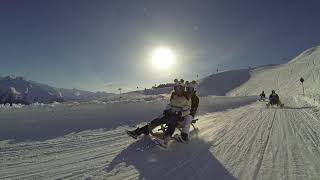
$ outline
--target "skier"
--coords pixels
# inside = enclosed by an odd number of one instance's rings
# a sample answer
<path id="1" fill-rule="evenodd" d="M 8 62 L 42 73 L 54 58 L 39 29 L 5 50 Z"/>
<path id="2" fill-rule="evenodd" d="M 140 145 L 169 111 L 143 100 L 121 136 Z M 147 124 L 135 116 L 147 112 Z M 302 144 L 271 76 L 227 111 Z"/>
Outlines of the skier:
<path id="1" fill-rule="evenodd" d="M 178 138 L 179 141 L 184 142 L 188 142 L 189 138 L 189 132 L 191 123 L 194 118 L 198 108 L 199 102 L 199 98 L 196 93 L 196 88 L 197 84 L 196 81 L 194 81 L 190 82 L 186 81 L 186 92 L 189 97 L 190 97 L 191 101 L 191 108 L 190 113 L 189 115 L 184 117 L 183 127 L 181 133 L 181 134 Z"/>
<path id="2" fill-rule="evenodd" d="M 260 101 L 263 100 L 264 102 L 265 98 L 265 94 L 263 90 L 262 93 L 258 96 L 260 96 Z"/>
<path id="3" fill-rule="evenodd" d="M 270 105 L 275 105 L 280 106 L 282 107 L 283 105 L 280 100 L 278 94 L 275 93 L 275 90 L 272 90 L 272 92 L 269 97 L 269 103 L 267 104 L 268 108 Z"/>
<path id="4" fill-rule="evenodd" d="M 182 78 L 179 82 L 176 78 L 174 81 L 174 90 L 170 98 L 170 103 L 161 116 L 151 121 L 151 122 L 144 126 L 140 128 L 138 128 L 133 131 L 127 131 L 127 134 L 132 137 L 136 139 L 139 135 L 143 134 L 147 135 L 156 127 L 162 124 L 167 124 L 168 126 L 170 125 L 171 129 L 166 131 L 163 138 L 166 141 L 163 143 L 167 144 L 169 140 L 171 135 L 174 133 L 175 127 L 174 125 L 174 129 L 172 129 L 173 125 L 178 121 L 175 119 L 181 119 L 181 118 L 190 114 L 190 109 L 191 103 L 189 99 L 191 99 L 187 95 L 185 91 L 185 86 L 184 81 Z"/>

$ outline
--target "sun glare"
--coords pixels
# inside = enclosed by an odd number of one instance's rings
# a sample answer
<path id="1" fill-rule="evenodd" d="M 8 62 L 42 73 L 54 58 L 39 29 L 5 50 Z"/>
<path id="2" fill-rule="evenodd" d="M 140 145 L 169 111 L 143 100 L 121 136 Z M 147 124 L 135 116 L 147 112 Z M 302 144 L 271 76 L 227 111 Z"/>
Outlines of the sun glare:
<path id="1" fill-rule="evenodd" d="M 156 48 L 152 53 L 152 63 L 153 67 L 154 67 L 161 70 L 168 69 L 172 66 L 174 62 L 176 57 L 174 53 L 168 48 Z"/>

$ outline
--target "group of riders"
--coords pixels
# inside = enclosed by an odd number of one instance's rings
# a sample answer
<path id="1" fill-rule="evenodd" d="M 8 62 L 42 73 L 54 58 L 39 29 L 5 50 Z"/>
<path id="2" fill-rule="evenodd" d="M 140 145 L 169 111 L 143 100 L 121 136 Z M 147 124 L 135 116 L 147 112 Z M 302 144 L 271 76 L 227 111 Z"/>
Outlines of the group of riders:
<path id="1" fill-rule="evenodd" d="M 196 114 L 198 107 L 199 103 L 199 99 L 196 93 L 197 84 L 196 81 L 186 82 L 182 79 L 174 79 L 174 91 L 171 93 L 170 102 L 160 116 L 150 122 L 146 125 L 142 127 L 138 127 L 138 128 L 132 131 L 127 131 L 128 135 L 136 139 L 139 136 L 143 134 L 148 135 L 158 126 L 165 124 L 167 127 L 159 140 L 160 140 L 162 144 L 166 146 L 170 140 L 175 131 L 176 127 L 181 126 L 181 132 L 177 139 L 181 142 L 188 142 L 189 136 L 190 126 Z"/>
<path id="2" fill-rule="evenodd" d="M 136 139 L 142 134 L 147 135 L 152 134 L 155 128 L 161 125 L 167 125 L 163 133 L 159 139 L 163 145 L 167 145 L 175 131 L 178 126 L 181 126 L 181 133 L 176 138 L 181 142 L 188 142 L 189 138 L 190 127 L 193 120 L 196 114 L 198 107 L 199 103 L 199 99 L 196 93 L 197 85 L 196 81 L 186 82 L 182 79 L 174 79 L 174 90 L 171 94 L 170 101 L 166 108 L 161 115 L 150 122 L 144 126 L 131 131 L 127 131 L 128 135 Z M 275 93 L 275 90 L 273 90 L 269 97 L 269 103 L 267 104 L 268 108 L 271 105 L 283 106 L 279 98 L 278 94 Z M 267 98 L 263 90 L 260 96 L 260 100 L 264 100 Z"/>
<path id="3" fill-rule="evenodd" d="M 269 107 L 271 105 L 283 106 L 283 105 L 280 100 L 279 96 L 276 92 L 275 94 L 275 90 L 272 90 L 272 91 L 269 97 L 269 103 L 266 105 Z M 266 96 L 263 90 L 262 93 L 260 95 L 260 100 L 263 100 L 263 102 L 266 98 Z"/>

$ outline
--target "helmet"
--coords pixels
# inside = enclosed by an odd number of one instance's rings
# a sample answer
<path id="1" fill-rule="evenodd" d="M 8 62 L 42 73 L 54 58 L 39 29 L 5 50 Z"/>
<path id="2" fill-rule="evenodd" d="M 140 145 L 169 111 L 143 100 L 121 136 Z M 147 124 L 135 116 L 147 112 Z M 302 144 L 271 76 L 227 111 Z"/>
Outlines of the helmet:
<path id="1" fill-rule="evenodd" d="M 180 79 L 180 81 L 177 79 L 175 79 L 174 82 L 174 90 L 180 89 L 184 90 L 185 86 L 184 81 L 183 79 Z"/>
<path id="2" fill-rule="evenodd" d="M 187 90 L 190 90 L 193 89 L 191 90 L 196 91 L 197 85 L 196 81 L 194 80 L 190 82 L 188 81 L 186 81 L 186 86 Z"/>
<path id="3" fill-rule="evenodd" d="M 180 86 L 185 87 L 184 80 L 182 79 L 180 79 L 180 81 L 177 79 L 175 79 L 174 82 L 174 86 Z"/>

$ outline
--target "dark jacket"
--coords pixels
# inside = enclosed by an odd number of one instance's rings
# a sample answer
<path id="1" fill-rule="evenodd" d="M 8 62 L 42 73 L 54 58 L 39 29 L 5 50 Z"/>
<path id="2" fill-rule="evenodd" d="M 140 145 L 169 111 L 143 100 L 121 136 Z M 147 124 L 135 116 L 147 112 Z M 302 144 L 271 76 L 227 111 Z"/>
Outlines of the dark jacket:
<path id="1" fill-rule="evenodd" d="M 278 103 L 279 102 L 279 98 L 278 94 L 273 94 L 275 95 L 271 94 L 270 93 L 269 100 L 271 102 Z"/>
<path id="2" fill-rule="evenodd" d="M 196 94 L 195 92 L 191 97 L 191 106 L 190 115 L 192 115 L 194 117 L 197 111 L 199 103 L 199 98 Z"/>

